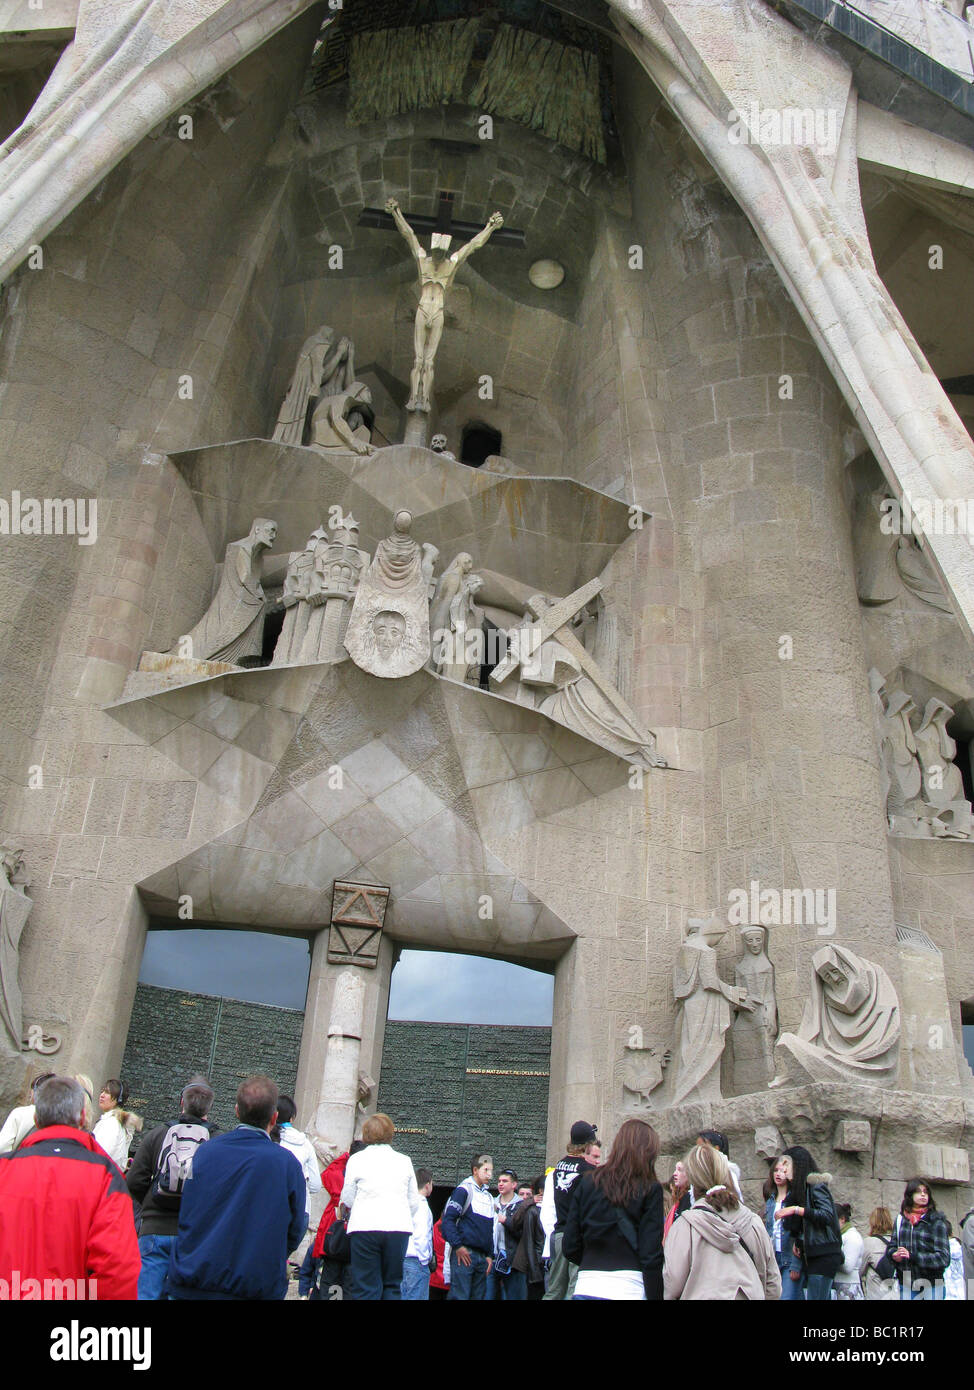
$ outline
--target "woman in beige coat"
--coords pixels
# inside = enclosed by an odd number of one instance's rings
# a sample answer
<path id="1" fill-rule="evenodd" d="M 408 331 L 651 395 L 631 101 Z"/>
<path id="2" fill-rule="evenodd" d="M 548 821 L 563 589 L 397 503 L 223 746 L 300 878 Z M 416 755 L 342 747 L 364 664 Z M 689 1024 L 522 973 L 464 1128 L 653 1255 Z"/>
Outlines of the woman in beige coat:
<path id="1" fill-rule="evenodd" d="M 671 1227 L 664 1245 L 664 1300 L 778 1300 L 781 1293 L 781 1279 L 771 1243 L 762 1220 L 738 1201 L 727 1159 L 716 1149 L 704 1146 L 693 1149 L 684 1162 L 694 1193 L 701 1194 L 692 1207 Z"/>

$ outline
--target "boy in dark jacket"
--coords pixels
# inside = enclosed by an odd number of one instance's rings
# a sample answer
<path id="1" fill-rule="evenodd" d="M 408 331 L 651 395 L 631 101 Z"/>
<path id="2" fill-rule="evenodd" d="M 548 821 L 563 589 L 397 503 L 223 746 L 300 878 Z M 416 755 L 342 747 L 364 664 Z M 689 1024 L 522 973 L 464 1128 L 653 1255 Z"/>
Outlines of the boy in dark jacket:
<path id="1" fill-rule="evenodd" d="M 545 1233 L 541 1224 L 540 1203 L 544 1187 L 543 1174 L 531 1184 L 522 1186 L 519 1190 L 522 1215 L 519 1232 L 519 1243 L 511 1265 L 526 1276 L 528 1302 L 543 1300 L 545 1272 L 543 1257 Z"/>

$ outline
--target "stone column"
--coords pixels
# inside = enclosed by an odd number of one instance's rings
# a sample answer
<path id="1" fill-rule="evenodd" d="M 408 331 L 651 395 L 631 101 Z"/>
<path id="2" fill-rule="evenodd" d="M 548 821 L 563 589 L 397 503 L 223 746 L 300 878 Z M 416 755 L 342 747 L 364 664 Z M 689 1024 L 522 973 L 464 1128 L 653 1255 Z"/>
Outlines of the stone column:
<path id="1" fill-rule="evenodd" d="M 393 944 L 384 938 L 380 941 L 375 968 L 332 963 L 327 959 L 331 927 L 317 933 L 314 944 L 295 1097 L 299 1115 L 305 1117 L 309 1132 L 340 1152 L 346 1151 L 356 1129 L 359 1075 L 366 1075 L 376 1083 L 373 1103 L 378 1085 L 393 958 Z"/>

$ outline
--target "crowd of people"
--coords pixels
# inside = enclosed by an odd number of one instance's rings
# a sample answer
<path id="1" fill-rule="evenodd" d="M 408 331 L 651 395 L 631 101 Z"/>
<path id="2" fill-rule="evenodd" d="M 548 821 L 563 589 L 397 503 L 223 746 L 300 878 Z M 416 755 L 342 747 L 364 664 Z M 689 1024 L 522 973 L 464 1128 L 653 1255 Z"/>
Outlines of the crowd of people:
<path id="1" fill-rule="evenodd" d="M 209 1118 L 215 1095 L 204 1077 L 192 1077 L 181 1093 L 178 1118 L 152 1128 L 128 1159 L 141 1119 L 125 1109 L 126 1087 L 118 1079 L 107 1080 L 96 1102 L 89 1078 L 44 1074 L 0 1129 L 0 1279 L 23 1296 L 158 1300 L 282 1300 L 294 1274 L 301 1299 L 511 1301 L 964 1299 L 974 1279 L 974 1221 L 964 1217 L 960 1239 L 936 1206 L 930 1181 L 911 1178 L 896 1216 L 880 1205 L 870 1213 L 868 1236 L 857 1230 L 850 1205 L 833 1199 L 831 1180 L 802 1145 L 787 1148 L 770 1163 L 762 1212 L 749 1209 L 724 1135 L 706 1129 L 664 1182 L 657 1176 L 660 1138 L 646 1119 L 630 1118 L 621 1125 L 606 1157 L 595 1126 L 580 1120 L 572 1126 L 564 1157 L 528 1182 L 486 1154 L 473 1154 L 470 1172 L 449 1195 L 437 1221 L 429 1206 L 435 1175 L 394 1148 L 395 1126 L 382 1112 L 367 1117 L 360 1138 L 322 1170 L 316 1149 L 296 1125 L 295 1103 L 266 1076 L 249 1076 L 236 1091 L 236 1127 L 223 1133 Z M 324 1189 L 329 1201 L 313 1232 L 311 1197 Z"/>

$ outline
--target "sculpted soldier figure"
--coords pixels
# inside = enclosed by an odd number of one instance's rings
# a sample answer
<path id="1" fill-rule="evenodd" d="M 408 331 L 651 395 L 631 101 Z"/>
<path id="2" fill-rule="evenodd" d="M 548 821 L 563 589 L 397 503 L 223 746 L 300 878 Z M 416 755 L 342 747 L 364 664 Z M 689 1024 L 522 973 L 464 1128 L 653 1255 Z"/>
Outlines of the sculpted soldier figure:
<path id="1" fill-rule="evenodd" d="M 483 230 L 450 256 L 448 253 L 451 237 L 443 233 L 433 233 L 430 252 L 426 252 L 406 220 L 396 199 L 390 197 L 385 205 L 413 255 L 419 270 L 421 294 L 415 321 L 414 340 L 415 356 L 410 385 L 411 394 L 406 406 L 407 410 L 429 411 L 432 388 L 434 360 L 443 329 L 445 294 L 452 284 L 459 266 L 475 251 L 484 246 L 495 229 L 503 226 L 503 217 L 497 212 L 492 214 Z"/>

